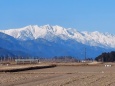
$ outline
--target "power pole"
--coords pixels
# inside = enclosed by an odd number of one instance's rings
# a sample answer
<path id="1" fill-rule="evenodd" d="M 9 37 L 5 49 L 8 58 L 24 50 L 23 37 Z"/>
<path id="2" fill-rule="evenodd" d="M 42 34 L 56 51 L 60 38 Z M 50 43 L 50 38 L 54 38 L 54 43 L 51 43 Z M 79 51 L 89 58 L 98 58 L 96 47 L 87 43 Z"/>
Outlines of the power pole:
<path id="1" fill-rule="evenodd" d="M 85 61 L 86 59 L 86 47 L 85 49 Z"/>

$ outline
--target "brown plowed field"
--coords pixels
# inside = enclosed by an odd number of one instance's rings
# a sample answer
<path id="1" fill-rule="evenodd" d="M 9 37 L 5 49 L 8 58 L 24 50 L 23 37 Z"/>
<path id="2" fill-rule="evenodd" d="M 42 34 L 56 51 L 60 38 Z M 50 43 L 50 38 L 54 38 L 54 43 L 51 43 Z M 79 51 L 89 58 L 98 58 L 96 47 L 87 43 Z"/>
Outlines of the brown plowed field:
<path id="1" fill-rule="evenodd" d="M 75 66 L 67 65 L 66 66 L 58 65 L 57 67 L 42 69 L 31 70 L 18 72 L 11 72 L 5 73 L 1 72 L 0 75 L 0 86 L 115 86 L 115 63 L 106 63 L 104 64 L 92 66 L 81 66 L 73 65 Z M 113 66 L 109 67 L 105 67 L 105 64 L 110 64 Z"/>

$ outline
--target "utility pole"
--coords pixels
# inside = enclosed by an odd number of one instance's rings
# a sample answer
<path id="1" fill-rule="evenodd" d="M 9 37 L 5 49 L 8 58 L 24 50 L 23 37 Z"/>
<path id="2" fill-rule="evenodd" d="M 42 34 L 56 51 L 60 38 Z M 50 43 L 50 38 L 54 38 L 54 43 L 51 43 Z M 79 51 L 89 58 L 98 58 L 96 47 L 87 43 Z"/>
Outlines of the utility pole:
<path id="1" fill-rule="evenodd" d="M 85 61 L 86 59 L 86 47 L 85 49 Z"/>

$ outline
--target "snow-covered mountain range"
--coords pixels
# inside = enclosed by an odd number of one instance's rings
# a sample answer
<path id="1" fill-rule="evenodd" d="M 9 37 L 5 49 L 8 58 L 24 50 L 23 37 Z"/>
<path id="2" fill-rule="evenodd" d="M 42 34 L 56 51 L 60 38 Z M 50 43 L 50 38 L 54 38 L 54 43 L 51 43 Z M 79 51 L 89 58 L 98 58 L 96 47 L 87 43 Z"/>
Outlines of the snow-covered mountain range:
<path id="1" fill-rule="evenodd" d="M 32 54 L 45 57 L 66 55 L 70 55 L 80 57 L 80 56 L 83 57 L 84 48 L 87 47 L 85 48 L 89 49 L 88 52 L 89 50 L 88 56 L 90 57 L 94 57 L 99 54 L 103 52 L 104 51 L 114 50 L 115 48 L 115 35 L 114 35 L 107 33 L 101 33 L 97 31 L 93 32 L 89 32 L 85 31 L 84 32 L 80 32 L 75 29 L 69 28 L 64 28 L 60 26 L 52 26 L 48 25 L 40 26 L 34 25 L 30 25 L 25 27 L 16 29 L 0 30 L 0 32 L 1 32 L 10 36 L 10 37 L 14 37 L 12 39 L 14 38 L 17 44 L 14 45 L 21 46 L 20 48 L 18 47 L 17 49 L 15 46 L 15 49 L 25 51 L 27 54 L 26 50 L 27 51 Z M 0 44 L 1 47 L 4 45 Z M 8 49 L 10 48 L 6 47 L 4 48 L 8 48 Z M 96 53 L 91 53 L 94 52 Z M 10 49 L 12 49 L 11 47 Z"/>
<path id="2" fill-rule="evenodd" d="M 81 43 L 84 44 L 92 46 L 96 46 L 105 47 L 115 48 L 115 35 L 114 35 L 107 33 L 101 33 L 97 31 L 93 32 L 89 32 L 83 31 L 85 32 L 80 32 L 75 29 L 67 28 L 68 29 L 58 26 L 52 26 L 48 25 L 40 26 L 40 27 L 36 25 L 30 25 L 22 28 L 14 29 L 4 30 L 0 30 L 0 32 L 2 32 L 11 36 L 12 36 L 17 39 L 22 40 L 34 40 L 40 38 L 47 39 L 45 40 L 53 41 L 57 39 L 55 38 L 59 38 L 63 40 L 67 40 L 71 39 Z"/>

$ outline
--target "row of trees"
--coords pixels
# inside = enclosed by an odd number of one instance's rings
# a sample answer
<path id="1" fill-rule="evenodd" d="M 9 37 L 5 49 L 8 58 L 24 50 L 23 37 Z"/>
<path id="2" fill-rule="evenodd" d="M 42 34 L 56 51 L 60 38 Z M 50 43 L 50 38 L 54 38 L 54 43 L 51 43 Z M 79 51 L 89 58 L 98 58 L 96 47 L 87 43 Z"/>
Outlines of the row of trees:
<path id="1" fill-rule="evenodd" d="M 10 61 L 16 59 L 27 59 L 31 58 L 44 60 L 48 61 L 47 60 L 58 62 L 78 62 L 81 61 L 77 58 L 70 56 L 56 56 L 52 58 L 46 59 L 47 58 L 33 57 L 27 57 L 15 56 L 17 57 L 13 56 L 5 55 L 7 56 L 0 56 L 0 61 L 5 61 L 9 60 Z M 111 51 L 113 52 L 109 52 L 107 53 L 105 52 L 95 58 L 96 61 L 107 62 L 114 62 L 115 60 L 115 51 Z M 93 61 L 93 59 L 91 58 L 86 58 L 85 60 L 89 61 Z"/>
<path id="2" fill-rule="evenodd" d="M 97 57 L 96 56 L 95 60 L 105 62 L 114 62 L 115 60 L 115 51 L 110 52 L 106 53 L 107 52 L 103 53 Z"/>
<path id="3" fill-rule="evenodd" d="M 52 61 L 57 62 L 78 62 L 78 59 L 74 57 L 70 56 L 56 56 L 52 58 Z"/>

